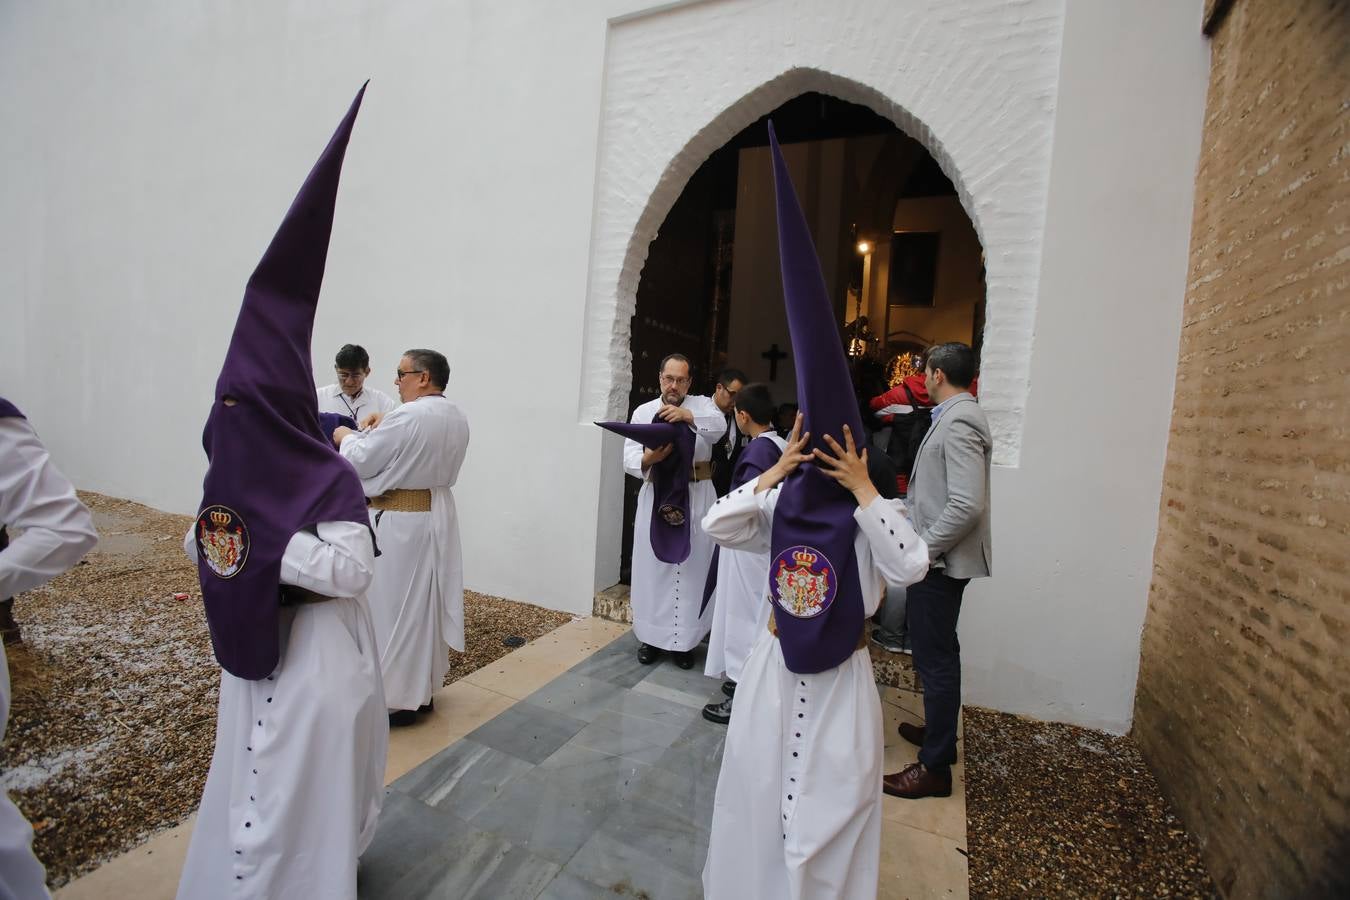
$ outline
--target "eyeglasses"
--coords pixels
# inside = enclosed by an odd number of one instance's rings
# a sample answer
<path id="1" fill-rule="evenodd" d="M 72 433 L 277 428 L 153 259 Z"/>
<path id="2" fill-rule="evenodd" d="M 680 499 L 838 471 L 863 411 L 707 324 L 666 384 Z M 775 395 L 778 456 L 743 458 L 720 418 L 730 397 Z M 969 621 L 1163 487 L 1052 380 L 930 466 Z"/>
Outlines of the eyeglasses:
<path id="1" fill-rule="evenodd" d="M 426 370 L 414 370 L 404 371 L 399 368 L 396 372 L 396 380 L 401 380 L 408 375 L 421 373 Z"/>
<path id="2" fill-rule="evenodd" d="M 359 380 L 365 377 L 365 373 L 360 371 L 352 372 L 340 370 L 335 370 L 338 381 L 354 381 Z"/>
<path id="3" fill-rule="evenodd" d="M 675 385 L 687 385 L 690 380 L 687 376 L 676 377 L 667 375 L 660 375 L 660 382 L 664 384 Z"/>

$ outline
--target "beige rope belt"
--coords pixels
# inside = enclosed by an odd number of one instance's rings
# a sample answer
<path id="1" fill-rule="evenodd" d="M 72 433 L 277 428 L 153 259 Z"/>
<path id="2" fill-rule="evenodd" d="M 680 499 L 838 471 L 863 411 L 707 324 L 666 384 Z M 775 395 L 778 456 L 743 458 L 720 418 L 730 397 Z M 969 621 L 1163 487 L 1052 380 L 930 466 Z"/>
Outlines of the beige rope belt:
<path id="1" fill-rule="evenodd" d="M 408 512 L 430 512 L 432 508 L 431 490 L 426 489 L 391 489 L 376 497 L 370 498 L 369 503 L 370 507 L 377 510 Z"/>
<path id="2" fill-rule="evenodd" d="M 690 478 L 692 482 L 697 482 L 712 479 L 712 466 L 711 461 L 698 461 L 694 463 Z"/>
<path id="3" fill-rule="evenodd" d="M 778 629 L 776 623 L 775 612 L 771 610 L 767 625 L 769 631 L 776 640 L 778 637 Z M 855 651 L 867 647 L 867 641 L 866 628 L 860 633 L 855 647 Z"/>
<path id="4" fill-rule="evenodd" d="M 280 585 L 280 605 L 284 607 L 325 602 L 335 598 L 320 594 L 297 586 L 289 585 Z"/>

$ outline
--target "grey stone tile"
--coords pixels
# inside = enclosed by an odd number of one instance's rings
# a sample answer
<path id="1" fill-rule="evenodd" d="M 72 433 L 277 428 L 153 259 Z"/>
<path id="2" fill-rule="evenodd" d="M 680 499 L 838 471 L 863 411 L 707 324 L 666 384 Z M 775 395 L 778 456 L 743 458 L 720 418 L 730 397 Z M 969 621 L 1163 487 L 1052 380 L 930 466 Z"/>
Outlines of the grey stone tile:
<path id="1" fill-rule="evenodd" d="M 720 768 L 706 769 L 702 763 L 695 764 L 693 756 L 685 755 L 679 757 L 682 764 L 672 766 L 670 760 L 650 767 L 640 778 L 633 795 L 657 808 L 670 811 L 706 829 L 710 828 Z M 688 777 L 695 770 L 701 773 L 698 777 Z"/>
<path id="2" fill-rule="evenodd" d="M 565 863 L 598 827 L 624 802 L 647 767 L 626 759 L 568 745 L 532 772 L 511 782 L 503 793 L 470 820 L 474 827 L 493 832 L 511 843 L 559 864 Z"/>
<path id="3" fill-rule="evenodd" d="M 654 695 L 643 690 L 648 686 L 643 682 L 632 690 L 623 692 L 609 701 L 607 708 L 624 715 L 641 718 L 683 729 L 696 719 L 701 718 L 702 703 L 695 707 L 671 702 L 670 698 Z"/>
<path id="4" fill-rule="evenodd" d="M 600 887 L 564 871 L 559 874 L 545 889 L 539 896 L 538 900 L 611 900 L 619 895 L 612 891 Z"/>
<path id="5" fill-rule="evenodd" d="M 679 780 L 691 785 L 697 782 L 715 783 L 719 775 L 727 728 L 700 719 L 689 726 L 681 736 L 656 763 L 658 767 L 668 770 Z"/>
<path id="6" fill-rule="evenodd" d="M 668 658 L 655 665 L 653 672 L 644 680 L 642 684 L 657 685 L 676 690 L 707 702 L 711 699 L 714 693 L 720 694 L 721 679 L 709 678 L 703 674 L 701 659 L 691 670 L 683 670 L 673 664 Z"/>
<path id="7" fill-rule="evenodd" d="M 530 704 L 517 703 L 469 734 L 468 739 L 532 763 L 538 763 L 549 756 L 585 726 L 585 722 L 557 712 Z"/>
<path id="8" fill-rule="evenodd" d="M 564 873 L 603 887 L 620 896 L 628 897 L 644 895 L 662 900 L 702 900 L 701 878 L 695 878 L 605 833 L 596 833 L 590 837 L 564 868 Z"/>
<path id="9" fill-rule="evenodd" d="M 569 672 L 558 677 L 525 698 L 524 702 L 589 722 L 600 712 L 629 692 L 625 688 L 597 677 Z"/>
<path id="10" fill-rule="evenodd" d="M 598 833 L 625 845 L 635 851 L 640 858 L 659 859 L 663 864 L 700 881 L 708 850 L 709 829 L 670 809 L 654 805 L 641 797 L 634 797 L 620 806 L 616 811 L 601 827 Z"/>
<path id="11" fill-rule="evenodd" d="M 636 655 L 639 643 L 630 631 L 570 669 L 573 674 L 604 680 L 621 687 L 631 687 L 646 678 L 653 671 L 654 666 L 644 665 L 637 660 Z"/>
<path id="12" fill-rule="evenodd" d="M 649 682 L 643 681 L 634 686 L 630 693 L 649 697 L 671 706 L 695 711 L 699 711 L 710 700 L 701 695 L 689 693 L 685 691 Z"/>
<path id="13" fill-rule="evenodd" d="M 533 769 L 532 763 L 464 738 L 457 742 L 395 781 L 391 787 L 431 806 L 447 810 L 465 819 L 471 817 L 499 795 L 507 783 Z"/>
<path id="14" fill-rule="evenodd" d="M 533 900 L 560 871 L 560 866 L 513 846 L 496 835 L 467 827 L 455 831 L 436 853 L 427 857 L 393 885 L 388 896 L 408 900 L 415 898 L 462 898 L 475 900 Z"/>
<path id="15" fill-rule="evenodd" d="M 667 748 L 683 734 L 683 727 L 641 718 L 622 715 L 607 709 L 569 741 L 569 745 L 648 764 L 656 763 L 664 754 Z"/>
<path id="16" fill-rule="evenodd" d="M 388 791 L 385 798 L 376 834 L 370 846 L 362 856 L 358 873 L 358 887 L 362 899 L 379 900 L 403 897 L 393 890 L 394 885 L 427 858 L 440 852 L 455 834 L 469 830 L 467 824 L 460 818 L 443 810 L 434 809 L 398 791 Z"/>

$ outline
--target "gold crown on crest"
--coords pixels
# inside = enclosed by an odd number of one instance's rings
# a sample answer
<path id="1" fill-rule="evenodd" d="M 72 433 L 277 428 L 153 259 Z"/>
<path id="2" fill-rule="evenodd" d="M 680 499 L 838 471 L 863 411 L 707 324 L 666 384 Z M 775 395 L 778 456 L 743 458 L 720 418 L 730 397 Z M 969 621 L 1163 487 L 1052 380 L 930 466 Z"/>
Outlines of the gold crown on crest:
<path id="1" fill-rule="evenodd" d="M 793 553 L 793 560 L 800 566 L 808 569 L 816 562 L 818 558 L 817 554 L 804 550 L 800 550 Z"/>
<path id="2" fill-rule="evenodd" d="M 218 526 L 224 526 L 230 523 L 231 517 L 229 513 L 218 510 L 210 512 L 210 518 L 213 523 Z"/>

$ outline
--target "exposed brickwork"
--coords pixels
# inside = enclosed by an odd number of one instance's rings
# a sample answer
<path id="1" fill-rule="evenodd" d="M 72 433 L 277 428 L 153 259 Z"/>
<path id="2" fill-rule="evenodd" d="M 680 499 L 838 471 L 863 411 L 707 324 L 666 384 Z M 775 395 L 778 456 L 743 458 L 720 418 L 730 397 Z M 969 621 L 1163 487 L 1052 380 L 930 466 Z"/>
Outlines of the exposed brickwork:
<path id="1" fill-rule="evenodd" d="M 1151 591 L 1136 703 L 1135 735 L 1158 778 L 1202 844 L 1213 879 L 1227 897 L 1350 896 L 1350 672 L 1346 650 L 1350 625 L 1350 160 L 1350 4 L 1341 0 L 1236 0 L 1217 25 L 1195 206 L 1190 271 Z"/>

